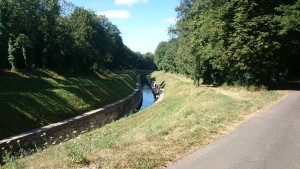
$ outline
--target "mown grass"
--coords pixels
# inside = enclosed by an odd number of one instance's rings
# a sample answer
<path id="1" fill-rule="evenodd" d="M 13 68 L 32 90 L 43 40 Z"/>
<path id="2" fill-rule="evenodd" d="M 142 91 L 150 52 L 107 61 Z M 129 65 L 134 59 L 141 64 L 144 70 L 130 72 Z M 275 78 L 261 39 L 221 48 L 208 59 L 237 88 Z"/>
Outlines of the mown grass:
<path id="1" fill-rule="evenodd" d="M 212 87 L 195 87 L 192 81 L 182 76 L 160 72 L 155 72 L 151 75 L 155 77 L 157 82 L 165 84 L 165 95 L 164 100 L 142 111 L 107 125 L 91 132 L 82 135 L 67 142 L 53 146 L 30 156 L 7 163 L 3 168 L 9 168 L 9 166 L 17 166 L 20 168 L 75 168 L 79 167 L 96 168 L 151 168 L 167 166 L 183 155 L 210 142 L 230 128 L 256 112 L 269 106 L 284 96 L 286 92 L 261 90 L 259 91 L 252 91 L 239 87 L 227 87 L 225 86 L 216 88 Z"/>
<path id="2" fill-rule="evenodd" d="M 111 103 L 124 97 L 131 93 L 135 87 L 136 78 L 137 72 L 132 71 L 116 72 L 109 72 L 95 73 L 87 75 L 63 74 L 58 74 L 52 71 L 42 70 L 37 70 L 29 73 L 13 72 L 3 72 L 0 76 L 0 139 L 16 134 L 63 120 L 83 113 L 90 110 L 101 107 L 107 104 Z"/>

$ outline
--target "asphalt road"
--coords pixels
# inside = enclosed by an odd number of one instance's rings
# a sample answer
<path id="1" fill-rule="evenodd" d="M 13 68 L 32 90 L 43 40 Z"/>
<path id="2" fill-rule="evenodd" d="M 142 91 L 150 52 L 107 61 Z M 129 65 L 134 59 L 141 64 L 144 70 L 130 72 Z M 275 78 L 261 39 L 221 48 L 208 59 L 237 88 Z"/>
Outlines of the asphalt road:
<path id="1" fill-rule="evenodd" d="M 173 164 L 170 168 L 175 169 L 255 169 L 300 169 L 300 91 L 290 91 L 289 96 L 266 112 L 250 120 L 239 127 L 229 134 L 221 138 L 177 162 Z"/>

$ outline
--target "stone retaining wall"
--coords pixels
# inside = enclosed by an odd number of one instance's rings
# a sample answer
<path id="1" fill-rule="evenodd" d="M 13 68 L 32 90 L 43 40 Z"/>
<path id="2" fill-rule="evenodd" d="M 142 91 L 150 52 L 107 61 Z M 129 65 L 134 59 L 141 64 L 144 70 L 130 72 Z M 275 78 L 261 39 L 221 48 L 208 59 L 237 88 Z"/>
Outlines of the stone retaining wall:
<path id="1" fill-rule="evenodd" d="M 154 95 L 156 100 L 162 95 L 163 91 L 162 87 L 154 82 L 149 75 L 146 75 L 146 78 L 149 84 Z"/>
<path id="2" fill-rule="evenodd" d="M 52 144 L 57 144 L 63 141 L 68 140 L 75 137 L 80 134 L 102 126 L 113 121 L 118 119 L 122 117 L 127 113 L 139 108 L 142 102 L 142 93 L 141 89 L 140 76 L 138 76 L 136 86 L 136 88 L 133 93 L 126 97 L 122 99 L 111 104 L 107 105 L 102 108 L 88 112 L 82 115 L 71 118 L 61 122 L 56 123 L 37 129 L 9 138 L 0 141 L 0 162 L 2 161 L 1 158 L 4 152 L 6 151 L 14 153 L 19 151 L 21 148 L 27 151 L 33 149 L 40 148 L 44 148 Z"/>

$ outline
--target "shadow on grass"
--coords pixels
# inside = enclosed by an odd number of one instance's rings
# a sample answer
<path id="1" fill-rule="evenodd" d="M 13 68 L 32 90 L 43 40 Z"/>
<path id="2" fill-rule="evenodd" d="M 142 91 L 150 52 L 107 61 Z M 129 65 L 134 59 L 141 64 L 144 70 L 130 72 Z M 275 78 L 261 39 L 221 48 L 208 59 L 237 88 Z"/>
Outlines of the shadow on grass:
<path id="1" fill-rule="evenodd" d="M 56 122 L 57 122 L 76 115 L 80 113 L 77 110 L 64 99 L 63 99 L 56 94 L 50 91 L 42 91 L 39 93 L 34 93 L 18 94 L 6 95 L 5 101 L 0 97 L 1 105 L 1 119 L 0 128 L 4 129 L 6 130 L 1 130 L 0 139 L 9 136 L 23 132 L 33 129 Z M 3 106 L 3 102 L 5 102 Z"/>
<path id="2" fill-rule="evenodd" d="M 68 118 L 76 116 L 93 109 L 98 108 L 111 103 L 124 97 L 131 93 L 135 86 L 136 78 L 136 74 L 132 72 L 126 74 L 116 75 L 111 78 L 100 78 L 96 75 L 86 76 L 75 76 L 68 78 L 57 77 L 49 75 L 48 73 L 41 73 L 40 77 L 30 77 L 11 72 L 5 72 L 0 77 L 0 139 L 53 123 L 64 120 Z"/>
<path id="3" fill-rule="evenodd" d="M 164 81 L 159 85 L 163 88 L 165 87 L 165 81 Z"/>
<path id="4" fill-rule="evenodd" d="M 0 139 L 4 139 L 6 137 L 10 137 L 8 136 L 19 134 L 20 132 L 24 132 L 30 130 L 34 128 L 41 127 L 41 125 L 31 118 L 20 112 L 16 106 L 5 103 L 6 104 L 2 104 L 0 110 L 1 111 L 0 116 L 1 121 L 0 126 Z M 8 112 L 10 113 L 9 116 L 5 113 Z"/>
<path id="5" fill-rule="evenodd" d="M 17 91 L 17 92 L 21 91 L 36 90 L 53 88 L 54 86 L 46 81 L 39 78 L 33 78 L 23 77 L 20 75 L 15 73 L 7 72 L 2 73 L 5 75 L 1 76 L 0 77 L 0 86 L 1 92 L 8 91 Z"/>

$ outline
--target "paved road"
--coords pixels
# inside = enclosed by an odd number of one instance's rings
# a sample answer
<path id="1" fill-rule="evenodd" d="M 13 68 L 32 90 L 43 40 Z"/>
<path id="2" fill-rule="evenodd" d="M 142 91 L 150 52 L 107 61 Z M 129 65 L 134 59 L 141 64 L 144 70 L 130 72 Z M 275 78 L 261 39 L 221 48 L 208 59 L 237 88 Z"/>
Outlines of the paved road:
<path id="1" fill-rule="evenodd" d="M 300 169 L 300 91 L 291 91 L 289 96 L 268 111 L 248 121 L 229 134 L 175 163 L 169 168 L 176 169 L 187 169 L 191 168 L 204 169 Z"/>

